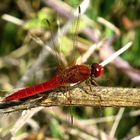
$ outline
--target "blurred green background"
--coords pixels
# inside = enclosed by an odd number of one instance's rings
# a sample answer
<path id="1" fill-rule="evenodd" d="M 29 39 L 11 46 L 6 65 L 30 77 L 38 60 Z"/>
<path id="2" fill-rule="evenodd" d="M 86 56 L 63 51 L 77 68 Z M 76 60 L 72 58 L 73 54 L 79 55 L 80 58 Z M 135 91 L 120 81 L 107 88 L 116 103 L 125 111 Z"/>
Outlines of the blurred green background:
<path id="1" fill-rule="evenodd" d="M 0 89 L 6 90 L 8 92 L 1 92 L 1 97 L 13 90 L 15 85 L 19 82 L 20 79 L 38 58 L 39 54 L 43 47 L 35 41 L 38 38 L 47 43 L 52 37 L 50 29 L 52 28 L 52 32 L 55 34 L 58 28 L 57 23 L 58 18 L 61 28 L 65 24 L 68 19 L 57 12 L 53 9 L 58 8 L 61 12 L 61 6 L 65 8 L 72 14 L 72 9 L 69 9 L 62 4 L 63 3 L 75 8 L 81 3 L 81 0 L 64 0 L 59 3 L 59 7 L 52 8 L 42 0 L 14 0 L 16 1 L 8 0 L 2 0 L 0 4 L 0 16 L 1 14 L 0 23 L 0 78 Z M 117 36 L 115 40 L 111 45 L 114 50 L 117 50 L 131 40 L 133 42 L 133 46 L 123 54 L 120 56 L 134 68 L 139 71 L 140 67 L 140 27 L 140 0 L 91 0 L 88 8 L 85 14 L 88 18 L 88 20 L 84 21 L 80 18 L 79 26 L 76 33 L 77 37 L 75 37 L 75 23 L 73 23 L 71 28 L 65 36 L 59 40 L 59 43 L 55 46 L 62 46 L 57 50 L 60 50 L 65 58 L 70 61 L 74 38 L 75 38 L 78 43 L 76 51 L 79 52 L 74 57 L 85 52 L 92 44 L 97 43 L 90 40 L 82 31 L 87 27 L 94 31 L 98 37 L 98 40 L 105 38 L 109 39 L 115 36 L 115 33 L 109 28 L 101 24 L 96 20 L 100 17 L 102 17 L 116 26 L 119 30 L 121 34 Z M 64 129 L 63 131 L 58 128 L 61 126 L 65 129 L 73 126 L 65 126 L 63 120 L 60 120 L 55 117 L 50 120 L 49 116 L 45 117 L 47 120 L 42 123 L 42 112 L 34 117 L 40 127 L 39 133 L 45 132 L 44 136 L 58 139 L 80 139 L 80 136 L 66 133 L 64 138 Z M 114 66 L 110 64 L 105 68 L 105 72 L 103 78 L 99 78 L 98 83 L 103 86 L 140 87 L 138 85 L 122 72 L 117 70 Z M 129 139 L 139 134 L 139 115 L 132 117 L 127 114 L 136 110 L 132 108 L 127 108 L 124 113 L 125 114 L 122 118 L 116 131 L 115 137 L 118 139 Z M 47 80 L 55 75 L 58 64 L 56 58 L 49 55 L 41 67 L 36 70 L 36 72 L 31 75 L 30 80 L 24 85 L 28 86 Z M 74 118 L 78 120 L 86 119 L 86 121 L 91 118 L 95 118 L 106 117 L 117 114 L 119 108 L 105 108 L 77 107 L 73 109 Z M 99 123 L 92 126 L 103 131 L 107 136 L 113 124 L 113 121 L 107 122 Z M 7 14 L 22 20 L 23 24 L 15 24 L 8 21 L 4 20 L 4 14 Z M 85 63 L 89 64 L 93 63 L 93 59 L 96 62 L 101 62 L 98 51 Z M 28 125 L 19 133 L 29 132 L 37 137 L 33 130 Z M 51 27 L 41 21 L 44 19 L 48 19 L 51 23 Z M 69 112 L 69 108 L 65 107 L 61 109 L 66 113 Z M 1 121 L 1 126 L 3 129 L 3 124 Z"/>

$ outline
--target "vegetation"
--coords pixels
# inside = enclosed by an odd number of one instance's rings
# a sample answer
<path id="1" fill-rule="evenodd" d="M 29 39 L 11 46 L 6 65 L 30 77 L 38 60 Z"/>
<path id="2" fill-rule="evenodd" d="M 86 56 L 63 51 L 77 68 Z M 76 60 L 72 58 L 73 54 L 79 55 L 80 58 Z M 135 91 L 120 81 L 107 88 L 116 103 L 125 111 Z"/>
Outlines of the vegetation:
<path id="1" fill-rule="evenodd" d="M 12 92 L 17 88 L 21 88 L 46 81 L 54 76 L 62 66 L 58 65 L 63 62 L 64 66 L 73 64 L 75 59 L 86 52 L 91 45 L 103 42 L 102 46 L 95 51 L 86 61 L 85 64 L 91 64 L 95 62 L 99 63 L 111 55 L 110 50 L 117 50 L 130 41 L 134 42 L 133 43 L 132 47 L 123 54 L 121 56 L 121 60 L 111 63 L 105 67 L 104 76 L 96 80 L 99 85 L 111 87 L 129 87 L 138 88 L 140 84 L 140 59 L 139 55 L 140 49 L 140 43 L 139 39 L 140 35 L 140 2 L 135 0 L 127 1 L 129 0 L 99 0 L 91 1 L 84 15 L 81 12 L 79 17 L 71 24 L 70 29 L 65 29 L 66 34 L 59 32 L 59 27 L 64 27 L 72 16 L 74 8 L 78 7 L 82 1 L 78 0 L 49 1 L 45 0 L 33 0 L 35 1 L 19 0 L 16 1 L 9 0 L 1 2 L 0 6 L 0 29 L 1 33 L 0 42 L 0 80 L 1 98 Z M 110 139 L 130 139 L 139 135 L 139 118 L 140 110 L 130 107 L 123 109 L 111 107 L 106 107 L 102 108 L 100 107 L 73 107 L 71 110 L 70 107 L 52 107 L 41 110 L 32 117 L 28 122 L 23 119 L 21 115 L 21 111 L 18 113 L 13 112 L 7 115 L 1 114 L 2 118 L 0 121 L 0 125 L 2 129 L 0 135 L 2 136 L 7 135 L 10 130 L 14 133 L 13 125 L 19 117 L 20 121 L 26 123 L 14 136 L 24 140 L 25 138 L 32 139 L 70 139 L 74 140 L 81 139 Z M 58 51 L 63 61 L 58 63 L 58 57 L 50 53 L 44 46 L 49 43 L 56 51 Z M 53 40 L 57 32 L 64 35 L 57 40 Z M 72 113 L 74 121 L 71 125 L 71 117 L 70 112 Z M 50 23 L 46 22 L 47 19 Z"/>

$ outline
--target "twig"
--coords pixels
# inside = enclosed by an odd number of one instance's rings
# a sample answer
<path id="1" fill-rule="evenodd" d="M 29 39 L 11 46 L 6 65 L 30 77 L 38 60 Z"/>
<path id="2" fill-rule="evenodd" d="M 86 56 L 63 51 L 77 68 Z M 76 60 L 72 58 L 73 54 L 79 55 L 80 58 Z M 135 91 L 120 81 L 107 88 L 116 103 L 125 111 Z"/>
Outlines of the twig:
<path id="1" fill-rule="evenodd" d="M 44 96 L 43 96 L 34 102 L 30 102 L 30 105 L 27 100 L 28 106 L 28 108 L 35 106 L 42 106 L 46 107 L 55 106 L 92 106 L 90 107 L 99 106 L 107 107 L 105 106 L 125 107 L 140 107 L 140 89 L 134 88 L 125 88 L 117 87 L 119 88 L 111 87 L 104 87 L 84 86 L 84 88 L 73 88 L 69 91 L 63 92 L 65 91 L 56 91 L 49 93 L 44 94 Z M 14 134 L 15 134 L 26 121 L 22 121 L 25 120 L 25 117 L 28 121 L 27 117 L 29 117 L 30 118 L 34 113 L 34 108 L 32 112 L 32 110 L 28 110 L 30 115 L 29 116 L 25 115 L 22 116 L 23 119 L 20 118 L 19 123 L 17 122 L 11 131 L 13 135 Z M 23 103 L 21 106 L 19 105 L 12 108 L 12 107 L 2 111 L 0 112 L 14 111 L 18 110 L 27 109 L 27 107 L 26 103 L 24 107 Z M 69 100 L 69 93 L 71 93 L 71 103 Z M 35 110 L 36 111 L 37 111 L 37 107 Z M 41 109 L 39 108 L 38 108 L 39 110 Z M 26 114 L 28 114 L 27 111 Z"/>
<path id="2" fill-rule="evenodd" d="M 105 66 L 106 65 L 116 58 L 121 54 L 127 50 L 132 44 L 132 42 L 130 42 L 128 43 L 119 50 L 111 55 L 102 62 L 101 61 L 100 65 Z"/>
<path id="3" fill-rule="evenodd" d="M 2 18 L 2 19 L 17 25 L 19 26 L 23 26 L 24 25 L 24 21 L 17 18 L 13 16 L 7 14 L 3 14 L 1 18 Z"/>
<path id="4" fill-rule="evenodd" d="M 91 87 L 87 86 L 83 88 L 85 89 L 77 88 L 72 89 L 71 94 L 72 102 L 69 102 L 69 98 L 67 97 L 69 93 L 69 91 L 64 93 L 62 92 L 54 92 L 50 94 L 48 95 L 50 96 L 44 96 L 44 98 L 39 101 L 38 104 L 42 106 L 59 106 L 65 105 L 65 106 L 69 105 L 76 106 L 96 106 L 113 107 L 111 106 L 120 107 L 140 107 L 140 89 L 130 88 L 124 88 L 106 87 L 94 87 L 92 86 L 92 90 L 90 90 Z"/>
<path id="5" fill-rule="evenodd" d="M 113 24 L 105 19 L 101 17 L 98 17 L 97 20 L 98 22 L 104 25 L 109 28 L 115 32 L 117 36 L 120 36 L 121 34 L 120 30 Z"/>
<path id="6" fill-rule="evenodd" d="M 113 125 L 109 135 L 110 137 L 114 137 L 117 129 L 120 121 L 122 117 L 125 110 L 125 108 L 120 108 L 115 120 L 115 121 Z"/>
<path id="7" fill-rule="evenodd" d="M 26 121 L 30 119 L 34 114 L 34 113 L 39 111 L 43 108 L 41 107 L 37 107 L 39 108 L 35 108 L 31 110 L 26 110 L 23 112 L 24 114 L 22 114 L 22 116 L 16 123 L 10 131 L 12 134 L 12 135 L 16 135 L 14 134 L 24 125 Z M 27 115 L 23 115 L 26 114 L 27 112 L 28 116 Z M 29 114 L 29 112 L 30 112 L 30 113 Z"/>
<path id="8" fill-rule="evenodd" d="M 131 65 L 130 66 L 128 62 L 124 60 L 119 57 L 120 58 L 116 58 L 114 61 L 110 62 L 117 68 L 126 74 L 135 84 L 140 85 L 140 71 L 136 69 L 134 69 Z M 103 60 L 105 60 L 111 55 L 115 52 L 111 47 L 109 47 L 112 43 L 114 39 L 112 38 L 109 39 L 104 42 L 103 48 L 102 46 L 100 49 L 100 58 Z"/>
<path id="9" fill-rule="evenodd" d="M 95 87 L 91 85 L 84 86 L 83 85 L 81 89 L 81 84 L 80 87 L 78 87 L 70 89 L 67 91 L 66 92 L 62 91 L 53 91 L 49 93 L 44 94 L 37 100 L 30 101 L 30 104 L 27 100 L 27 104 L 24 104 L 9 108 L 6 110 L 0 111 L 2 112 L 13 111 L 25 109 L 33 107 L 42 106 L 46 107 L 55 106 L 90 106 L 95 107 L 93 106 L 110 107 L 140 107 L 140 89 L 136 88 L 132 88 L 112 87 L 98 87 L 100 86 Z M 69 100 L 69 91 L 71 94 L 71 103 Z"/>
<path id="10" fill-rule="evenodd" d="M 81 64 L 85 63 L 88 59 L 93 53 L 95 50 L 101 47 L 104 41 L 104 39 L 102 40 L 96 44 L 94 44 L 91 46 L 89 48 L 84 54 L 77 59 L 76 64 Z"/>

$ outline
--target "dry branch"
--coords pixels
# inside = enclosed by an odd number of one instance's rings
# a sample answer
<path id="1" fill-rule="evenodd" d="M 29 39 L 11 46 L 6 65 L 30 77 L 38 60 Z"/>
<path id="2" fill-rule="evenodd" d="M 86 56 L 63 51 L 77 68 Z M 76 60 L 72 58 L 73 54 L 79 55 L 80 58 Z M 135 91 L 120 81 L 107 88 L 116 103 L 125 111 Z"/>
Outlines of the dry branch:
<path id="1" fill-rule="evenodd" d="M 2 112 L 10 112 L 12 111 L 28 109 L 34 107 L 42 106 L 46 107 L 55 106 L 88 106 L 95 107 L 93 106 L 104 107 L 140 107 L 140 89 L 136 88 L 132 88 L 112 87 L 104 87 L 96 86 L 98 87 L 88 85 L 83 87 L 80 84 L 80 87 L 76 87 L 69 89 L 68 88 L 64 89 L 65 88 L 60 89 L 57 91 L 53 91 L 49 93 L 41 94 L 40 95 L 42 96 L 28 100 L 19 103 L 19 105 L 10 105 L 2 110 Z M 1 104 L 0 106 L 1 108 Z"/>
<path id="2" fill-rule="evenodd" d="M 140 89 L 132 88 L 125 88 L 117 87 L 119 88 L 111 87 L 96 87 L 92 86 L 92 87 L 87 86 L 83 88 L 75 88 L 71 90 L 64 93 L 62 92 L 54 92 L 50 94 L 48 95 L 50 96 L 45 96 L 39 101 L 39 105 L 44 106 L 68 106 L 99 106 L 110 107 L 114 106 L 119 107 L 140 107 Z"/>

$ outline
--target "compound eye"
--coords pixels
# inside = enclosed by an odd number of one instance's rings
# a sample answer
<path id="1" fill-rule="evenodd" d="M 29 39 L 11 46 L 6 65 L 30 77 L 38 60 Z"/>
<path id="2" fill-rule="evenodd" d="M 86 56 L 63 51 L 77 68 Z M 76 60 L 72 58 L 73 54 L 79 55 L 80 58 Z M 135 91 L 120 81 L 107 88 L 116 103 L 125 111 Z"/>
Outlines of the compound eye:
<path id="1" fill-rule="evenodd" d="M 91 75 L 95 76 L 93 77 L 98 77 L 102 75 L 104 71 L 104 68 L 100 65 L 97 63 L 93 63 L 91 66 Z"/>

